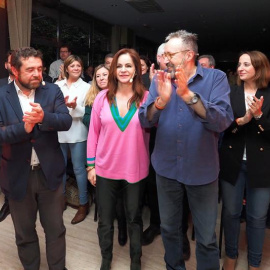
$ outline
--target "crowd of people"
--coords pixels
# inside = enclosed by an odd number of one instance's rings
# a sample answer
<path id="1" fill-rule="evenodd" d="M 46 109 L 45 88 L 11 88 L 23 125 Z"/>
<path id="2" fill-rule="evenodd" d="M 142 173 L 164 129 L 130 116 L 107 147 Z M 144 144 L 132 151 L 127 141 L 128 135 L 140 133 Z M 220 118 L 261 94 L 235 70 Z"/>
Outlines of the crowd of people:
<path id="1" fill-rule="evenodd" d="M 60 47 L 60 59 L 51 64 L 48 76 L 44 74 L 43 57 L 40 51 L 30 47 L 21 48 L 8 52 L 5 66 L 10 76 L 0 80 L 0 129 L 1 161 L 0 182 L 5 201 L 0 212 L 0 223 L 10 214 L 14 225 L 19 258 L 25 270 L 38 270 L 40 266 L 39 242 L 35 226 L 38 211 L 45 234 L 47 261 L 50 270 L 66 270 L 65 231 L 63 212 L 66 208 L 67 161 L 70 156 L 78 188 L 79 200 L 78 210 L 71 221 L 74 225 L 84 220 L 89 213 L 89 182 L 94 188 L 98 214 L 97 234 L 101 253 L 101 270 L 110 270 L 113 257 L 114 218 L 118 220 L 118 243 L 125 246 L 129 237 L 131 270 L 141 270 L 142 245 L 150 245 L 156 236 L 161 234 L 165 250 L 164 260 L 168 270 L 185 270 L 185 261 L 190 258 L 190 245 L 187 235 L 189 216 L 191 214 L 195 232 L 197 269 L 220 270 L 219 253 L 215 234 L 219 194 L 223 200 L 222 213 L 225 241 L 225 255 L 222 270 L 235 270 L 237 263 L 241 213 L 245 202 L 249 270 L 259 269 L 261 263 L 265 229 L 270 222 L 270 186 L 267 162 L 270 157 L 270 65 L 266 55 L 258 51 L 248 51 L 240 54 L 237 69 L 237 80 L 230 83 L 226 74 L 215 68 L 216 64 L 212 55 L 198 55 L 197 35 L 181 29 L 168 35 L 157 51 L 156 59 L 158 70 L 145 55 L 140 55 L 133 49 L 124 48 L 113 54 L 106 55 L 104 61 L 95 68 L 89 65 L 84 73 L 81 57 L 72 54 L 68 45 Z M 143 231 L 142 209 L 145 204 L 150 208 L 150 226 Z"/>

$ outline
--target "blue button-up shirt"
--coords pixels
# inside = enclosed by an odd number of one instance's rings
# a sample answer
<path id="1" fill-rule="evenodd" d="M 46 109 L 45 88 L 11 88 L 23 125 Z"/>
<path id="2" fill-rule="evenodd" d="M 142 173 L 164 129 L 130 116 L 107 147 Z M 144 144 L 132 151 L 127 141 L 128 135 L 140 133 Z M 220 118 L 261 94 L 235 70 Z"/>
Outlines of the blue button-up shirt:
<path id="1" fill-rule="evenodd" d="M 163 110 L 157 110 L 150 122 L 147 118 L 147 111 L 158 95 L 154 78 L 150 87 L 148 98 L 145 104 L 143 104 L 139 111 L 140 122 L 143 127 L 149 127 L 157 125 L 157 130 L 155 146 L 151 159 L 154 168 L 157 174 L 171 179 L 175 179 L 180 182 L 189 185 L 200 185 L 210 183 L 216 180 L 218 176 L 219 170 L 218 143 L 219 133 L 225 130 L 230 125 L 233 120 L 233 115 L 230 103 L 229 95 L 230 89 L 225 73 L 219 70 L 202 68 L 198 63 L 196 73 L 188 82 L 188 88 L 199 96 L 206 110 L 206 119 L 200 118 L 194 111 L 191 106 L 186 104 L 176 93 L 176 84 L 172 82 L 172 95 L 170 101 Z"/>

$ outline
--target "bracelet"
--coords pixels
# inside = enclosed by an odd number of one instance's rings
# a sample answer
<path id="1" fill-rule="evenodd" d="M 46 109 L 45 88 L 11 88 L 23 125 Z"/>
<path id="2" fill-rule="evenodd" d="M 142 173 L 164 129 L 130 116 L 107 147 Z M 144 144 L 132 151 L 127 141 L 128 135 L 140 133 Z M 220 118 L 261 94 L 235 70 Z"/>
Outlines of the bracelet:
<path id="1" fill-rule="evenodd" d="M 155 107 L 160 110 L 163 110 L 166 106 L 166 104 L 163 106 L 158 105 L 158 101 L 160 100 L 160 97 L 157 97 L 154 103 Z"/>
<path id="2" fill-rule="evenodd" d="M 92 171 L 90 170 L 95 169 L 95 166 L 91 166 L 93 167 L 89 166 L 86 168 L 87 172 Z"/>
<path id="3" fill-rule="evenodd" d="M 254 115 L 254 119 L 257 120 L 258 120 L 262 117 L 263 113 L 259 114 L 261 115 L 255 116 Z"/>

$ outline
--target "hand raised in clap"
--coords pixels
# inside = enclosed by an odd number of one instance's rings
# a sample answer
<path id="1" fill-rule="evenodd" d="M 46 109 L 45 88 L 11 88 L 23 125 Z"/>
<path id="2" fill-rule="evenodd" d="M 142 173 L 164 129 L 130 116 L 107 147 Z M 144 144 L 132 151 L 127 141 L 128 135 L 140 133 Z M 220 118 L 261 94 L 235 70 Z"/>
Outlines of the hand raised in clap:
<path id="1" fill-rule="evenodd" d="M 189 91 L 190 91 L 188 87 L 188 79 L 185 73 L 183 68 L 179 66 L 177 66 L 175 74 L 175 82 L 177 86 L 176 92 L 181 98 L 185 99 L 185 96 L 189 97 Z"/>
<path id="2" fill-rule="evenodd" d="M 69 101 L 69 96 L 67 96 L 63 99 L 65 99 L 65 103 L 67 107 L 74 109 L 76 108 L 77 104 L 77 98 L 76 96 L 73 100 Z"/>
<path id="3" fill-rule="evenodd" d="M 36 103 L 30 102 L 30 104 L 32 107 L 32 108 L 31 112 L 26 111 L 24 114 L 23 118 L 23 122 L 25 122 L 25 129 L 27 133 L 30 133 L 33 129 L 36 123 L 42 123 L 44 116 L 44 112 L 42 108 L 39 103 Z"/>
<path id="4" fill-rule="evenodd" d="M 171 74 L 166 72 L 162 70 L 157 70 L 156 74 L 157 74 L 155 81 L 156 82 L 157 90 L 159 97 L 159 99 L 162 104 L 159 105 L 163 106 L 167 106 L 166 105 L 170 100 L 170 99 L 172 92 Z"/>
<path id="5" fill-rule="evenodd" d="M 248 96 L 246 100 L 247 100 L 250 112 L 251 113 L 253 117 L 257 117 L 261 115 L 262 113 L 261 109 L 264 101 L 264 99 L 262 95 L 259 100 L 256 96 Z"/>

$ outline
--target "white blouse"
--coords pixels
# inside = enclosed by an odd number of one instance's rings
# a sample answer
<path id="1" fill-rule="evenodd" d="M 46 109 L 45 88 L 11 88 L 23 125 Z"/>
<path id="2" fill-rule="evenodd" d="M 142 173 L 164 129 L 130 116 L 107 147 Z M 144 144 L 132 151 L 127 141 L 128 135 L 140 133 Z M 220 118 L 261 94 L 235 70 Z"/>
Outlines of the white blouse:
<path id="1" fill-rule="evenodd" d="M 251 97 L 255 95 L 254 94 L 250 94 L 245 92 L 244 95 L 245 93 L 245 106 L 247 111 L 249 107 L 248 106 L 247 97 Z M 243 160 L 247 160 L 246 151 L 246 145 L 244 149 Z"/>
<path id="2" fill-rule="evenodd" d="M 84 115 L 85 111 L 85 97 L 90 87 L 88 83 L 84 82 L 80 77 L 75 83 L 72 83 L 70 87 L 68 87 L 66 79 L 55 83 L 59 86 L 63 93 L 64 97 L 69 96 L 69 101 L 70 101 L 77 97 L 77 104 L 76 109 L 68 108 L 69 112 L 72 117 L 72 125 L 68 131 L 64 131 L 58 132 L 58 139 L 60 143 L 73 143 L 85 141 L 87 140 L 88 131 L 85 125 L 83 124 L 82 119 Z"/>

